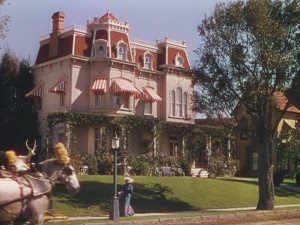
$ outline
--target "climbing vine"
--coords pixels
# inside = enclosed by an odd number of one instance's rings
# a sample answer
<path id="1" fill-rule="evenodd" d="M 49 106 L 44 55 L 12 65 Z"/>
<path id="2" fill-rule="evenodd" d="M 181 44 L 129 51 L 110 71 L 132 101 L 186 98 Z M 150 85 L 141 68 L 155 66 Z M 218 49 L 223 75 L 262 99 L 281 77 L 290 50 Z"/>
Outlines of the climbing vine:
<path id="1" fill-rule="evenodd" d="M 132 116 L 114 117 L 101 114 L 72 112 L 68 112 L 64 113 L 52 113 L 47 116 L 48 130 L 47 134 L 48 142 L 48 149 L 52 149 L 51 147 L 53 143 L 53 131 L 55 126 L 60 123 L 65 124 L 66 130 L 66 134 L 68 138 L 70 150 L 75 154 L 76 151 L 74 145 L 76 142 L 76 135 L 74 131 L 77 126 L 101 126 L 106 128 L 119 127 L 121 128 L 121 135 L 123 139 L 131 132 L 134 127 L 142 127 L 146 130 L 151 132 L 153 136 L 150 142 L 157 141 L 156 148 L 157 153 L 159 153 L 161 147 L 159 142 L 162 132 L 166 131 L 181 138 L 193 138 L 195 142 L 203 141 L 206 137 L 219 138 L 219 139 L 228 138 L 229 130 L 223 127 L 213 126 L 207 126 L 192 124 L 175 123 L 167 122 L 163 120 L 155 118 L 151 118 L 151 119 L 140 116 Z M 127 143 L 123 143 L 124 148 L 127 152 Z M 48 152 L 49 156 L 54 153 Z M 152 142 L 150 146 L 154 146 Z M 194 149 L 186 149 L 190 151 Z M 126 154 L 125 150 L 123 154 Z"/>

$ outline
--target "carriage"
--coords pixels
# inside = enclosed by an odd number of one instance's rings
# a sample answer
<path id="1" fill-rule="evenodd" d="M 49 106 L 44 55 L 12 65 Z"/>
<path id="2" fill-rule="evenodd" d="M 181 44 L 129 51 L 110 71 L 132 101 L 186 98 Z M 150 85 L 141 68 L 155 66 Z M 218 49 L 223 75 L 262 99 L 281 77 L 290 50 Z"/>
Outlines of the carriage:
<path id="1" fill-rule="evenodd" d="M 74 168 L 69 163 L 68 157 L 56 154 L 56 158 L 50 159 L 37 164 L 37 170 L 43 174 L 42 176 L 36 176 L 30 173 L 26 173 L 22 175 L 18 175 L 7 171 L 1 171 L 0 176 L 0 225 L 8 224 L 12 222 L 16 225 L 23 224 L 28 221 L 32 225 L 42 225 L 44 222 L 44 216 L 49 206 L 51 199 L 51 195 L 52 189 L 55 183 L 59 182 L 65 185 L 70 192 L 79 192 L 80 186 Z M 61 143 L 55 146 L 64 147 Z M 33 152 L 37 145 L 30 151 Z"/>

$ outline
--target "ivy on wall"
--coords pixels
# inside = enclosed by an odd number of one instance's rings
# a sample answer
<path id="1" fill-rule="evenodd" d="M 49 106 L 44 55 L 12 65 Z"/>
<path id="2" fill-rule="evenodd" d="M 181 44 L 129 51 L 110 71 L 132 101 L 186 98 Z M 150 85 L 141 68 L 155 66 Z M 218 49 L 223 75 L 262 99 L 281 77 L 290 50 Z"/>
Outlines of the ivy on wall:
<path id="1" fill-rule="evenodd" d="M 151 119 L 140 116 L 132 116 L 114 117 L 101 114 L 90 113 L 70 112 L 66 112 L 64 113 L 52 113 L 47 116 L 48 129 L 47 136 L 49 146 L 48 149 L 52 149 L 51 147 L 53 143 L 53 131 L 55 126 L 60 123 L 66 124 L 66 133 L 69 143 L 69 147 L 71 151 L 75 151 L 74 144 L 76 142 L 76 138 L 74 130 L 77 126 L 93 126 L 95 127 L 100 126 L 108 128 L 118 127 L 122 128 L 125 133 L 124 135 L 128 135 L 134 127 L 142 127 L 146 130 L 152 132 L 153 136 L 152 140 L 157 140 L 157 150 L 159 151 L 160 146 L 159 142 L 161 133 L 166 131 L 170 134 L 183 138 L 192 138 L 196 141 L 202 141 L 209 136 L 213 138 L 225 139 L 228 138 L 229 130 L 221 126 L 207 126 L 191 124 L 177 123 L 167 122 L 163 120 L 155 118 L 151 118 Z"/>

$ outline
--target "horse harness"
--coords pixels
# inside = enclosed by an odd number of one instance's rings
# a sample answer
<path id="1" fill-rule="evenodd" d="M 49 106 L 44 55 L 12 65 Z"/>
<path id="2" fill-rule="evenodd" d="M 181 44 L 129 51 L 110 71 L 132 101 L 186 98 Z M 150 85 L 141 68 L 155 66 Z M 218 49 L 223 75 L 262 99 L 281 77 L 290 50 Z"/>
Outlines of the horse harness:
<path id="1" fill-rule="evenodd" d="M 20 188 L 21 197 L 4 203 L 0 204 L 0 208 L 6 206 L 15 202 L 22 201 L 23 203 L 28 199 L 46 194 L 46 195 L 50 193 L 52 189 L 50 182 L 44 177 L 41 177 L 37 178 L 28 174 L 20 174 L 7 171 L 0 171 L 0 179 L 3 178 L 8 178 L 18 183 Z M 24 196 L 24 188 L 26 187 L 31 188 L 31 194 L 26 196 L 25 194 Z"/>

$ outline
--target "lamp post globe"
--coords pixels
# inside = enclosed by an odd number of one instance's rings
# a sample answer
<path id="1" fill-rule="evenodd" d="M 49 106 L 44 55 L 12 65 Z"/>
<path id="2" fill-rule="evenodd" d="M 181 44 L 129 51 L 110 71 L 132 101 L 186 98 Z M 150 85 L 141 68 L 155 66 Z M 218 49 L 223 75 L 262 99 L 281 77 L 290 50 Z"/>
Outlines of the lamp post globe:
<path id="1" fill-rule="evenodd" d="M 119 219 L 120 215 L 119 206 L 119 200 L 117 196 L 117 151 L 119 147 L 119 145 L 120 137 L 119 139 L 115 133 L 115 135 L 112 139 L 112 148 L 114 151 L 114 171 L 113 178 L 114 194 L 111 200 L 109 219 L 110 220 L 115 220 Z"/>

